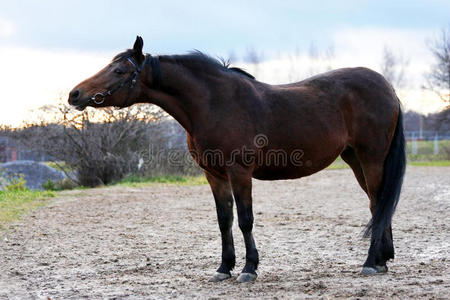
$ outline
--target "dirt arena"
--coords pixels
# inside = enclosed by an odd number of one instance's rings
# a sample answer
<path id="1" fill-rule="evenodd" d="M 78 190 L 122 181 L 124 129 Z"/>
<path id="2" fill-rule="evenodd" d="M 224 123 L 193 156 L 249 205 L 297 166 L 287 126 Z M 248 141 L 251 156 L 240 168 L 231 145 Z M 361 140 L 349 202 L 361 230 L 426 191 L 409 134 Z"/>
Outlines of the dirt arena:
<path id="1" fill-rule="evenodd" d="M 310 177 L 298 180 L 271 182 L 254 181 L 254 210 L 255 218 L 254 235 L 260 255 L 259 277 L 255 283 L 238 284 L 235 279 L 244 264 L 244 244 L 235 219 L 234 232 L 238 267 L 233 272 L 233 278 L 220 283 L 209 283 L 208 280 L 220 263 L 220 238 L 212 195 L 208 186 L 153 185 L 141 188 L 116 187 L 64 192 L 47 206 L 40 208 L 0 233 L 0 299 L 97 299 L 137 299 L 200 298 L 205 299 L 272 298 L 393 298 L 442 299 L 450 297 L 450 167 L 409 167 L 407 173 L 403 192 L 393 223 L 394 243 L 396 247 L 396 259 L 388 263 L 390 273 L 363 278 L 359 273 L 367 253 L 368 241 L 359 238 L 364 225 L 369 219 L 368 199 L 359 187 L 350 170 L 323 171 Z"/>

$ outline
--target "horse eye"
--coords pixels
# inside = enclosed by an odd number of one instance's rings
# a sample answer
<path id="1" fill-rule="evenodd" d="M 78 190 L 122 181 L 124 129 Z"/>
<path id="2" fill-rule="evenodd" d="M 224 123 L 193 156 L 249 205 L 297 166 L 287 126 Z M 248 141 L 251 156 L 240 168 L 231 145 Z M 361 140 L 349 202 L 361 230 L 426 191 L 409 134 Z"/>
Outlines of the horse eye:
<path id="1" fill-rule="evenodd" d="M 119 75 L 123 75 L 125 73 L 122 69 L 118 68 L 114 70 L 114 74 L 115 73 Z"/>

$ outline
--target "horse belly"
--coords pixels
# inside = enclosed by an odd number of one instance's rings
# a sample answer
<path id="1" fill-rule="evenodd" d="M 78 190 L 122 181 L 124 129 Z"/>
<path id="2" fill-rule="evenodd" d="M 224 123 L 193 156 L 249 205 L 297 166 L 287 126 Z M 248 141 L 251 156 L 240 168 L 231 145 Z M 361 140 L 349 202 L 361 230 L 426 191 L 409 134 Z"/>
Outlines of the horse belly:
<path id="1" fill-rule="evenodd" d="M 301 164 L 292 164 L 276 166 L 258 166 L 253 172 L 253 178 L 261 180 L 275 180 L 292 179 L 304 177 L 316 173 L 330 165 L 336 158 L 335 156 L 334 158 L 326 160 L 320 162 L 320 165 L 316 164 L 316 165 L 310 160 L 306 160 Z"/>
<path id="2" fill-rule="evenodd" d="M 254 171 L 252 175 L 254 179 L 265 180 L 279 180 L 294 179 L 304 177 L 312 174 L 316 172 L 306 172 L 297 167 L 298 168 L 283 168 L 279 169 L 267 168 L 259 168 Z"/>
<path id="3" fill-rule="evenodd" d="M 295 136 L 291 134 L 290 138 L 284 137 L 283 140 L 276 140 L 273 145 L 268 145 L 270 149 L 266 149 L 256 154 L 256 166 L 253 171 L 253 177 L 257 179 L 266 180 L 293 179 L 308 176 L 317 172 L 325 168 L 335 161 L 346 146 L 348 136 L 345 130 L 342 126 L 336 126 L 334 129 L 324 130 L 317 132 L 307 132 L 307 130 L 299 131 L 305 134 Z M 289 147 L 283 146 L 281 145 L 289 145 Z"/>
<path id="4" fill-rule="evenodd" d="M 301 178 L 315 173 L 329 166 L 337 158 L 344 148 L 344 145 L 335 145 L 334 149 L 328 149 L 325 153 L 303 152 L 293 152 L 284 156 L 279 155 L 276 160 L 274 155 L 265 157 L 266 161 L 255 168 L 253 172 L 253 177 L 262 180 L 277 180 Z"/>

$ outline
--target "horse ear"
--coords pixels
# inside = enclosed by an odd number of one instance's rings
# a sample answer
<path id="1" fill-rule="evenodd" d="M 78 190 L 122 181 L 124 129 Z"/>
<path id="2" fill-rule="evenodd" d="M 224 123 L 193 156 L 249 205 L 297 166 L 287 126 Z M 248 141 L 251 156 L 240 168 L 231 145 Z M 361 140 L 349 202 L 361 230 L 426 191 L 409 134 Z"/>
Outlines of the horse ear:
<path id="1" fill-rule="evenodd" d="M 142 37 L 138 36 L 137 35 L 133 48 L 134 53 L 136 57 L 140 57 L 143 56 L 143 50 L 142 52 L 143 46 L 143 41 Z"/>

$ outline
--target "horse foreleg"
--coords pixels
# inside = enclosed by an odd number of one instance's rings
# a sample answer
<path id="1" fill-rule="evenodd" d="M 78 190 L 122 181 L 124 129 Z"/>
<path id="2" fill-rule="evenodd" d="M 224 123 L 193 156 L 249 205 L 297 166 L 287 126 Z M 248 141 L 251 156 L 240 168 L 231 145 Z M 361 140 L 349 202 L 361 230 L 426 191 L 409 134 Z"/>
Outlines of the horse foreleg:
<path id="1" fill-rule="evenodd" d="M 206 172 L 205 173 L 206 177 L 210 185 L 215 201 L 218 221 L 221 234 L 222 244 L 222 259 L 221 264 L 214 275 L 210 279 L 211 282 L 218 282 L 232 277 L 230 271 L 235 267 L 235 253 L 232 233 L 233 213 L 233 199 L 230 186 L 228 181 L 224 179 L 216 177 Z"/>
<path id="2" fill-rule="evenodd" d="M 256 280 L 257 276 L 256 270 L 257 270 L 259 259 L 258 253 L 252 233 L 254 219 L 252 209 L 252 182 L 251 175 L 243 170 L 238 170 L 238 172 L 230 173 L 230 179 L 238 213 L 238 220 L 239 226 L 243 234 L 246 250 L 246 263 L 241 273 L 237 279 L 238 282 L 247 282 Z"/>

